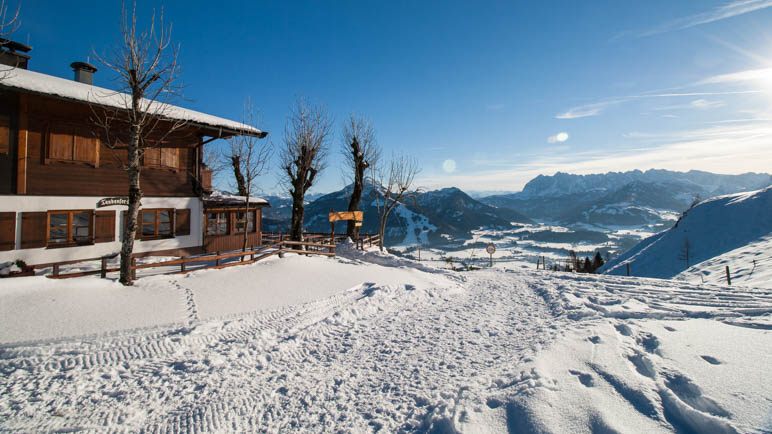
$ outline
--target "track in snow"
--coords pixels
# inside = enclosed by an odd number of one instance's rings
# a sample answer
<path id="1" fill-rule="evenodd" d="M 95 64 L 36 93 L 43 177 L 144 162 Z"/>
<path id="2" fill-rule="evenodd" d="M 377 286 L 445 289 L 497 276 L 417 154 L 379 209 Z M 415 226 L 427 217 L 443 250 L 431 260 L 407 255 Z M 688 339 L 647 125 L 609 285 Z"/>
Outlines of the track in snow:
<path id="1" fill-rule="evenodd" d="M 496 397 L 527 394 L 536 389 L 556 390 L 556 382 L 524 367 L 570 323 L 606 318 L 709 316 L 746 325 L 744 318 L 762 315 L 772 309 L 772 296 L 769 292 L 723 291 L 661 281 L 586 277 L 551 273 L 527 274 L 484 271 L 464 274 L 466 281 L 457 287 L 418 290 L 409 285 L 385 287 L 367 284 L 316 302 L 282 308 L 269 313 L 198 322 L 192 292 L 182 289 L 190 303 L 188 326 L 129 332 L 125 334 L 34 345 L 10 346 L 0 349 L 0 431 L 47 431 L 81 429 L 99 431 L 123 430 L 153 432 L 212 431 L 424 431 L 459 425 L 471 414 L 503 404 Z M 646 351 L 641 350 L 641 357 L 630 365 L 647 372 Z M 577 372 L 576 379 L 587 381 L 589 373 Z"/>

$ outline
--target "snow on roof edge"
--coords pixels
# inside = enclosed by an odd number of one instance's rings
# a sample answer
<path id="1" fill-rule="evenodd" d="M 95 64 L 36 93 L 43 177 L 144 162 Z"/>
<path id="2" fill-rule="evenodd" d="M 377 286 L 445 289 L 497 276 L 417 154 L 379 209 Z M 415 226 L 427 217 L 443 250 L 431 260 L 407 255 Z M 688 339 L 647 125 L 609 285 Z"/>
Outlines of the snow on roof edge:
<path id="1" fill-rule="evenodd" d="M 19 68 L 15 68 L 8 73 L 0 83 L 0 86 L 15 89 L 72 100 L 86 102 L 116 108 L 126 108 L 129 95 L 121 92 L 37 72 Z M 222 128 L 237 132 L 250 134 L 263 137 L 267 133 L 255 127 L 235 121 L 165 103 L 154 103 L 163 105 L 162 111 L 165 118 L 186 121 L 213 128 Z M 148 106 L 154 102 L 147 101 Z"/>

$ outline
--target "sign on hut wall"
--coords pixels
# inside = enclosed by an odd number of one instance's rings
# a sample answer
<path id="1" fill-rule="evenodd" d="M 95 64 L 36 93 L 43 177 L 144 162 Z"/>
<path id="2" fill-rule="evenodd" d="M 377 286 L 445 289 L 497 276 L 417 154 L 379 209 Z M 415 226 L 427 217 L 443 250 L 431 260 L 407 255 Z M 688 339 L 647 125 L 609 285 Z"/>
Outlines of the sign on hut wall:
<path id="1" fill-rule="evenodd" d="M 105 198 L 101 199 L 97 202 L 96 207 L 99 208 L 111 206 L 129 206 L 129 201 L 128 197 L 112 197 L 110 198 Z"/>

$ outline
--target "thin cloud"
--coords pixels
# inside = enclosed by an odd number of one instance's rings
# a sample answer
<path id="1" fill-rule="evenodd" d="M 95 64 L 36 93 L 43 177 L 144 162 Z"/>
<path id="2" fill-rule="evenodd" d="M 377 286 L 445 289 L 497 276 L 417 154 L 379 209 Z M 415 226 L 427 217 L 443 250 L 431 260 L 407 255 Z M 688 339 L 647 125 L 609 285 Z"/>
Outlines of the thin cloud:
<path id="1" fill-rule="evenodd" d="M 712 96 L 719 96 L 762 93 L 762 91 L 756 90 L 748 90 L 744 91 L 706 92 L 657 93 L 643 94 L 626 96 L 604 101 L 574 107 L 565 112 L 556 115 L 556 119 L 574 119 L 599 115 L 607 108 L 611 106 L 642 99 L 661 98 L 693 97 Z"/>
<path id="2" fill-rule="evenodd" d="M 701 25 L 707 24 L 772 7 L 772 0 L 737 0 L 710 10 L 689 16 L 677 19 L 658 27 L 638 33 L 638 37 L 646 37 L 673 31 L 682 30 Z"/>
<path id="3" fill-rule="evenodd" d="M 625 101 L 625 99 L 620 99 L 618 100 L 611 100 L 577 106 L 570 109 L 565 112 L 557 114 L 555 117 L 558 119 L 573 119 L 596 116 L 602 113 L 608 107 L 619 103 Z"/>

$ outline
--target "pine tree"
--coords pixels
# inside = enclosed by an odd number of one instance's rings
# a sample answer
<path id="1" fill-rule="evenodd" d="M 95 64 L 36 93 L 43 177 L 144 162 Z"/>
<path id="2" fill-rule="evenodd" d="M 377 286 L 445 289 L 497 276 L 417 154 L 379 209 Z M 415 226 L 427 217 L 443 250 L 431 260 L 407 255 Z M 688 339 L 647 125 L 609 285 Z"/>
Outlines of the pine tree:
<path id="1" fill-rule="evenodd" d="M 592 268 L 592 272 L 595 273 L 599 268 L 603 266 L 605 262 L 604 261 L 602 257 L 600 252 L 596 252 L 596 253 L 593 259 Z"/>

